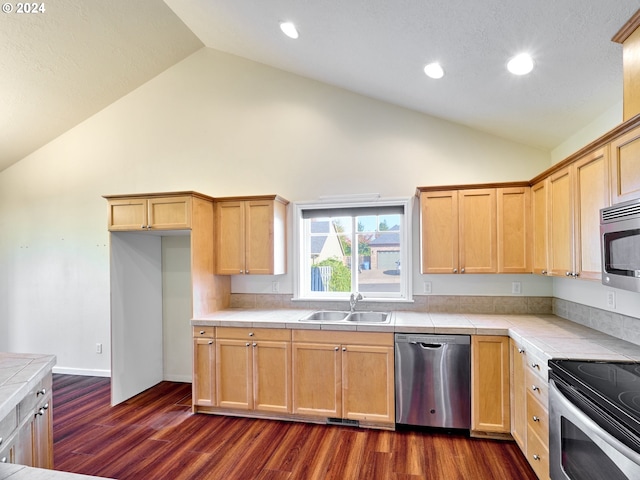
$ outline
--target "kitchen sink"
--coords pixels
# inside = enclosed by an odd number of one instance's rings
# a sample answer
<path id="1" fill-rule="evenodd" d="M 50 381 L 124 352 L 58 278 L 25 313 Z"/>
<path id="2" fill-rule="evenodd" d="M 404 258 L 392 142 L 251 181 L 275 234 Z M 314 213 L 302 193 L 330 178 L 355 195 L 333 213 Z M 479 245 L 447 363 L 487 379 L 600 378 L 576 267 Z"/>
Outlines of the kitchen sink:
<path id="1" fill-rule="evenodd" d="M 312 312 L 298 320 L 302 322 L 335 323 L 389 323 L 391 315 L 387 312 L 363 311 L 350 312 L 344 311 L 326 311 L 325 310 Z"/>
<path id="2" fill-rule="evenodd" d="M 365 311 L 357 311 L 352 313 L 347 317 L 347 321 L 351 322 L 374 323 L 388 323 L 391 315 L 387 312 Z"/>
<path id="3" fill-rule="evenodd" d="M 349 316 L 349 312 L 341 311 L 316 311 L 300 319 L 300 321 L 319 322 L 334 322 L 343 321 Z"/>

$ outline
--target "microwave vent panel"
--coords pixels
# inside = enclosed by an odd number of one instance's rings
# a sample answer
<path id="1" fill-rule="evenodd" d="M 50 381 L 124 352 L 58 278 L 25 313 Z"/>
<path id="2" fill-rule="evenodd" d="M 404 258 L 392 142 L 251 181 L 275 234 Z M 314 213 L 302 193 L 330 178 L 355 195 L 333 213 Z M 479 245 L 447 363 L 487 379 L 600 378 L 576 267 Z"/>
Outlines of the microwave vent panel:
<path id="1" fill-rule="evenodd" d="M 601 210 L 601 219 L 602 223 L 609 223 L 615 221 L 624 220 L 634 218 L 640 218 L 640 199 L 630 201 L 618 204 Z"/>

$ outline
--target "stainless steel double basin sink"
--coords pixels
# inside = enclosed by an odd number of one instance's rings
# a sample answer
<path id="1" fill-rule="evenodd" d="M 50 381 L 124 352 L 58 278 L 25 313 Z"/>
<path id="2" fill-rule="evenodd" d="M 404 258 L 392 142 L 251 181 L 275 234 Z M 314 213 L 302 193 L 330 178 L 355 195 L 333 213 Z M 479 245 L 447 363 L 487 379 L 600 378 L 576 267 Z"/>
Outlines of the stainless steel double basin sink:
<path id="1" fill-rule="evenodd" d="M 299 321 L 304 322 L 331 323 L 389 323 L 391 316 L 390 312 L 362 311 L 356 311 L 352 312 L 346 311 L 336 311 L 322 310 L 313 312 L 301 318 Z"/>

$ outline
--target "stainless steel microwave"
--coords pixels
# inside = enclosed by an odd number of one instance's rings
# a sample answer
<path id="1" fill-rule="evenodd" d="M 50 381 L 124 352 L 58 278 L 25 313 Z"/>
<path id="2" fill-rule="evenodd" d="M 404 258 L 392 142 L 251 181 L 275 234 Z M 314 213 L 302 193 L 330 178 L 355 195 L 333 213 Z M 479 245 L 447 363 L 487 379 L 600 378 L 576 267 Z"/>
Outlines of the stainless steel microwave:
<path id="1" fill-rule="evenodd" d="M 611 287 L 640 292 L 640 199 L 633 200 L 607 207 L 600 210 L 600 229 L 602 260 L 602 283 Z"/>

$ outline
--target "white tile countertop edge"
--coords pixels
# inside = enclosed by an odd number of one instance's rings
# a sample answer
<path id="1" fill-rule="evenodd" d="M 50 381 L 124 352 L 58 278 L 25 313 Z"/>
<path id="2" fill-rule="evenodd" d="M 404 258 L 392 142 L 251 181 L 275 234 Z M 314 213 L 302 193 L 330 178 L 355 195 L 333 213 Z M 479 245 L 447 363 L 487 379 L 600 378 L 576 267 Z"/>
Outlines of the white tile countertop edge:
<path id="1" fill-rule="evenodd" d="M 480 314 L 459 314 L 420 312 L 394 311 L 388 324 L 365 323 L 351 324 L 338 323 L 304 322 L 298 321 L 313 310 L 299 309 L 227 309 L 190 320 L 192 326 L 215 326 L 300 329 L 417 333 L 486 335 L 498 335 L 509 336 L 532 354 L 544 360 L 555 358 L 620 361 L 640 361 L 640 346 L 570 321 L 554 315 Z"/>

